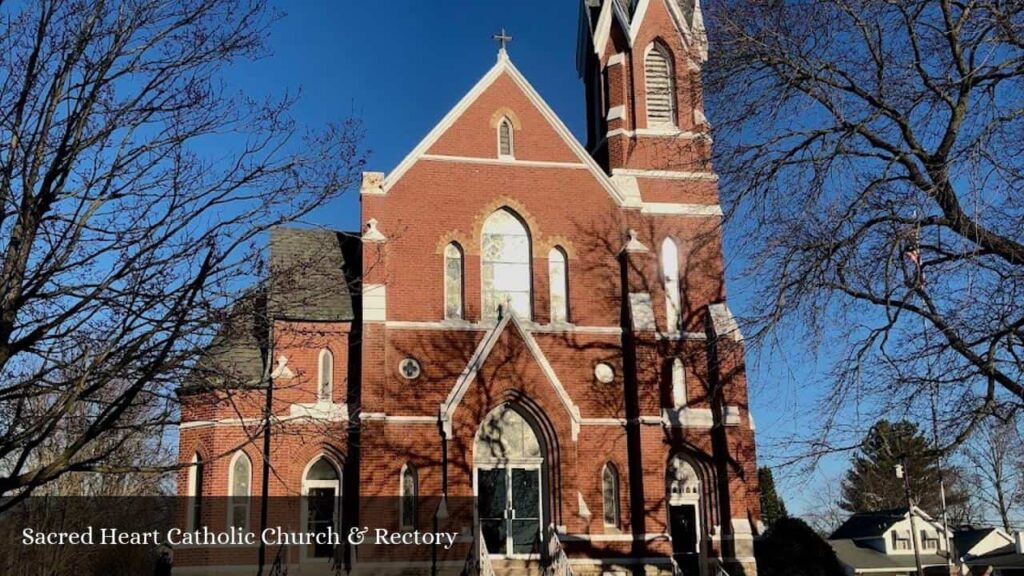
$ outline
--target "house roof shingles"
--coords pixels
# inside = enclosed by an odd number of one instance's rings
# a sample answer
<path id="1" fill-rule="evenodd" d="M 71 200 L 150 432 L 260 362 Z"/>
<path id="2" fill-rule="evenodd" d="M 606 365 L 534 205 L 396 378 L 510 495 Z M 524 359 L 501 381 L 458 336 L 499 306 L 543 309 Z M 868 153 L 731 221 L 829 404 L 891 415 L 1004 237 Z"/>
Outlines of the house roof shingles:
<path id="1" fill-rule="evenodd" d="M 907 508 L 880 511 L 856 513 L 846 520 L 828 539 L 833 540 L 854 539 L 878 537 L 885 533 L 890 527 L 907 516 Z"/>
<path id="2" fill-rule="evenodd" d="M 915 568 L 915 558 L 913 554 L 885 554 L 867 546 L 850 539 L 829 540 L 840 562 L 846 566 L 854 568 L 856 572 L 867 571 L 881 571 L 885 570 L 902 571 Z M 934 554 L 921 554 L 922 566 L 946 565 L 947 561 L 944 557 Z"/>
<path id="3" fill-rule="evenodd" d="M 317 322 L 350 322 L 355 320 L 354 287 L 359 280 L 361 243 L 357 234 L 315 229 L 279 228 L 270 230 L 270 282 L 249 291 L 234 304 L 197 364 L 190 380 L 180 391 L 186 393 L 218 386 L 237 387 L 260 385 L 263 379 L 264 365 L 264 349 L 267 345 L 270 322 L 274 320 Z"/>
<path id="4" fill-rule="evenodd" d="M 272 318 L 299 321 L 349 322 L 355 318 L 352 294 L 349 286 L 358 278 L 358 271 L 354 265 L 358 262 L 358 235 L 328 230 L 285 228 L 276 228 L 271 231 L 270 243 L 271 259 L 271 280 L 269 310 Z"/>

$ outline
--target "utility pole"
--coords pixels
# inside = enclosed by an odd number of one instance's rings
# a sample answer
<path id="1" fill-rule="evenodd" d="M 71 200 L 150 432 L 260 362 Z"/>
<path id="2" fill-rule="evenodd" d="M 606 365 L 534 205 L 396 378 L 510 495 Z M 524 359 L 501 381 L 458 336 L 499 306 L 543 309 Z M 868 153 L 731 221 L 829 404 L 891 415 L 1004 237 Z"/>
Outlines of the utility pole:
<path id="1" fill-rule="evenodd" d="M 906 458 L 904 455 L 901 465 L 896 466 L 896 476 L 904 480 L 905 495 L 911 527 L 911 538 L 915 559 L 916 570 L 917 576 L 924 576 L 918 543 L 918 536 L 914 511 L 914 507 L 911 498 L 911 493 L 909 477 L 909 471 L 906 464 Z"/>
<path id="2" fill-rule="evenodd" d="M 259 530 L 262 535 L 268 525 L 269 492 L 271 445 L 271 430 L 273 411 L 273 400 L 274 374 L 272 370 L 274 348 L 272 338 L 273 321 L 267 318 L 267 341 L 263 343 L 262 359 L 264 363 L 262 380 L 266 388 L 263 421 L 262 469 L 260 503 L 260 515 Z M 257 576 L 263 576 L 266 566 L 266 544 L 262 537 L 258 546 L 257 559 Z"/>
<path id="3" fill-rule="evenodd" d="M 932 427 L 934 448 L 936 452 L 936 462 L 938 470 L 938 475 L 942 512 L 943 536 L 946 546 L 947 569 L 952 573 L 954 557 L 954 544 L 949 527 L 946 496 L 944 481 L 944 462 L 940 451 L 938 427 L 938 387 L 934 386 L 932 392 L 932 401 L 931 405 L 932 415 Z"/>

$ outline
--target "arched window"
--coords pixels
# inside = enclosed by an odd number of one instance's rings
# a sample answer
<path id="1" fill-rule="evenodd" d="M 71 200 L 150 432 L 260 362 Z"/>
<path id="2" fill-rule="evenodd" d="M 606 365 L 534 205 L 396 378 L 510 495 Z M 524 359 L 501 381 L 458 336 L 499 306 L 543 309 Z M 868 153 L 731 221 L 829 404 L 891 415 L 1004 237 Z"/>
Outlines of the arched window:
<path id="1" fill-rule="evenodd" d="M 493 409 L 482 421 L 474 441 L 474 461 L 478 463 L 535 463 L 542 460 L 543 454 L 539 438 L 530 423 L 518 412 L 506 404 Z"/>
<path id="2" fill-rule="evenodd" d="M 550 301 L 551 323 L 563 323 L 568 322 L 568 281 L 566 253 L 559 247 L 554 247 L 548 255 L 549 265 Z"/>
<path id="3" fill-rule="evenodd" d="M 318 401 L 331 402 L 333 397 L 333 355 L 329 349 L 322 349 L 319 358 L 319 367 L 317 397 Z"/>
<path id="4" fill-rule="evenodd" d="M 303 478 L 302 490 L 305 497 L 304 503 L 307 529 L 311 534 L 325 534 L 330 530 L 335 532 L 339 529 L 340 507 L 340 473 L 332 462 L 322 455 L 308 468 Z M 312 543 L 312 556 L 318 558 L 328 558 L 333 556 L 334 548 L 328 539 L 324 539 L 323 543 Z"/>
<path id="5" fill-rule="evenodd" d="M 662 243 L 661 256 L 662 272 L 666 301 L 666 324 L 668 333 L 675 333 L 679 331 L 680 317 L 680 307 L 679 268 L 678 249 L 674 241 L 670 238 L 666 238 Z"/>
<path id="6" fill-rule="evenodd" d="M 676 102 L 674 74 L 669 52 L 665 46 L 656 42 L 648 48 L 645 61 L 646 97 L 648 127 L 669 126 L 676 126 Z"/>
<path id="7" fill-rule="evenodd" d="M 498 142 L 499 158 L 514 158 L 514 127 L 510 119 L 506 117 L 499 122 L 498 129 Z"/>
<path id="8" fill-rule="evenodd" d="M 249 521 L 252 471 L 251 461 L 244 452 L 238 451 L 232 459 L 229 468 L 229 493 L 230 501 L 228 513 L 228 527 L 237 528 L 244 530 L 248 527 Z"/>
<path id="9" fill-rule="evenodd" d="M 444 256 L 445 319 L 451 320 L 464 318 L 463 297 L 464 286 L 463 273 L 463 253 L 458 244 L 453 242 L 446 246 Z"/>
<path id="10" fill-rule="evenodd" d="M 668 490 L 670 505 L 674 505 L 683 502 L 698 501 L 701 495 L 700 478 L 692 464 L 679 455 L 675 455 L 670 461 L 667 471 Z"/>
<path id="11" fill-rule="evenodd" d="M 531 320 L 532 301 L 531 240 L 527 228 L 515 214 L 506 209 L 500 209 L 492 214 L 484 224 L 482 234 L 482 283 L 483 317 L 487 319 L 497 319 L 510 309 L 522 319 Z"/>
<path id="12" fill-rule="evenodd" d="M 672 393 L 672 399 L 674 408 L 678 409 L 686 407 L 687 402 L 687 393 L 684 367 L 682 362 L 679 358 L 673 360 L 671 373 Z"/>
<path id="13" fill-rule="evenodd" d="M 603 467 L 602 476 L 603 516 L 605 526 L 610 527 L 618 527 L 619 523 L 620 510 L 619 495 L 619 479 L 616 467 L 610 462 Z"/>
<path id="14" fill-rule="evenodd" d="M 411 464 L 407 463 L 403 468 L 401 472 L 400 497 L 400 527 L 404 530 L 414 530 L 417 524 L 418 492 L 418 480 L 416 468 Z"/>
<path id="15" fill-rule="evenodd" d="M 188 471 L 188 479 L 187 494 L 190 499 L 186 524 L 186 530 L 191 531 L 197 529 L 202 526 L 202 507 L 204 472 L 205 464 L 201 455 L 195 453 L 191 460 L 191 466 Z"/>
<path id="16" fill-rule="evenodd" d="M 700 552 L 702 539 L 707 537 L 701 526 L 703 514 L 701 479 L 695 467 L 681 455 L 675 454 L 669 462 L 666 471 L 666 476 L 668 499 L 668 525 L 673 548 L 678 554 L 695 554 Z"/>

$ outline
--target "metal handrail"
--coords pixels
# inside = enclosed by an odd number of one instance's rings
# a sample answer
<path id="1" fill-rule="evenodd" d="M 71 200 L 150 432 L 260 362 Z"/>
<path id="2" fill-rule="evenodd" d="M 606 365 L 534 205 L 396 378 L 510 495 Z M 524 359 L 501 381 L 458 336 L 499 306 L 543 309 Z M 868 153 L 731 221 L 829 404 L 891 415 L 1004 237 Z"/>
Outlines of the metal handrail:
<path id="1" fill-rule="evenodd" d="M 287 576 L 288 572 L 287 566 L 284 562 L 284 555 L 285 549 L 283 545 L 279 546 L 269 572 L 270 576 Z"/>
<path id="2" fill-rule="evenodd" d="M 714 558 L 714 564 L 715 572 L 714 576 L 731 576 L 725 569 L 723 562 L 718 558 Z M 683 574 L 682 569 L 673 554 L 669 556 L 672 567 L 672 574 L 675 576 L 688 576 Z"/>
<path id="3" fill-rule="evenodd" d="M 478 527 L 463 570 L 463 576 L 495 576 L 494 571 L 482 532 L 482 528 Z"/>
<path id="4" fill-rule="evenodd" d="M 548 529 L 548 534 L 547 551 L 550 561 L 544 572 L 544 576 L 573 576 L 573 572 L 567 555 L 558 536 L 555 526 L 551 524 Z"/>

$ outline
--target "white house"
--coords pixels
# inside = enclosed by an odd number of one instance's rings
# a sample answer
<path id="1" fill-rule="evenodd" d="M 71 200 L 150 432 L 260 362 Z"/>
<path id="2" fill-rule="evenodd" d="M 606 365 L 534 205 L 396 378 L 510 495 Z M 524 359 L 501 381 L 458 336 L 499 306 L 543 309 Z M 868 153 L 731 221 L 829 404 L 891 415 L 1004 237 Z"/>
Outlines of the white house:
<path id="1" fill-rule="evenodd" d="M 922 564 L 928 574 L 949 574 L 950 561 L 949 544 L 954 532 L 944 529 L 942 523 L 915 507 L 913 525 L 907 508 L 854 514 L 830 536 L 829 542 L 849 575 L 869 574 L 873 576 L 908 576 L 916 574 L 915 543 L 920 553 Z"/>
<path id="2" fill-rule="evenodd" d="M 1024 576 L 1024 533 L 1018 533 L 1012 536 L 997 528 L 974 530 L 958 550 L 963 549 L 967 552 L 960 555 L 963 560 L 961 574 L 972 576 Z"/>

